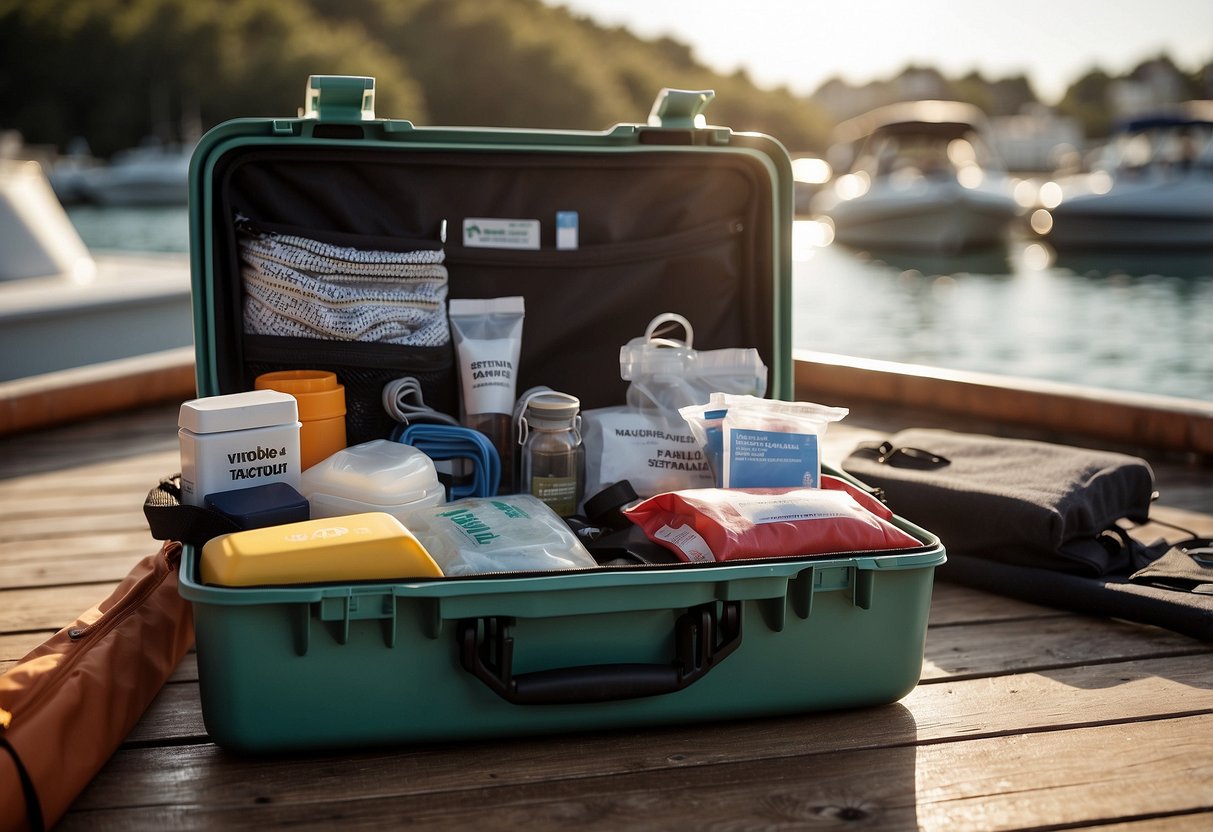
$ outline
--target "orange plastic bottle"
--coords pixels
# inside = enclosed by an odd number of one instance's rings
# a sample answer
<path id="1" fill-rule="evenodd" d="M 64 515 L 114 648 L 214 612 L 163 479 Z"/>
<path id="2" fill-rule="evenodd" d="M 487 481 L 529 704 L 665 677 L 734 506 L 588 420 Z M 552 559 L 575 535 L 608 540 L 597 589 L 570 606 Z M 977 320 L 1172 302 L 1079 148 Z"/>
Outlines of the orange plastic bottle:
<path id="1" fill-rule="evenodd" d="M 300 429 L 300 448 L 301 466 L 304 470 L 346 447 L 345 406 L 345 390 L 333 372 L 316 370 L 285 370 L 262 374 L 255 379 L 255 389 L 269 389 L 290 394 L 297 400 Z"/>

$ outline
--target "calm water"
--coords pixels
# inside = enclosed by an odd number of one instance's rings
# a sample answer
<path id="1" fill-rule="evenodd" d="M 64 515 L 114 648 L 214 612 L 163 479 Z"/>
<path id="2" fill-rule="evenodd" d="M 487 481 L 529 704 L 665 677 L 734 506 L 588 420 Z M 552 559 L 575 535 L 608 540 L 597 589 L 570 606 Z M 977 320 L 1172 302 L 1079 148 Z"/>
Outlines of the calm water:
<path id="1" fill-rule="evenodd" d="M 797 222 L 794 237 L 794 347 L 852 355 L 1213 401 L 1213 252 L 1179 255 L 1158 254 L 1057 257 L 1041 246 L 1021 241 L 1001 250 L 951 258 L 857 253 L 838 245 L 816 246 L 816 228 L 812 222 Z M 188 247 L 187 209 L 106 209 L 80 206 L 69 212 L 86 242 L 95 249 L 186 251 Z"/>
<path id="2" fill-rule="evenodd" d="M 127 251 L 188 252 L 188 209 L 183 207 L 125 208 L 108 208 L 90 205 L 79 205 L 67 207 L 69 216 L 86 244 L 93 250 Z"/>
<path id="3" fill-rule="evenodd" d="M 794 271 L 794 345 L 799 348 L 1109 388 L 1213 400 L 1213 253 L 1057 256 L 1039 244 L 1016 242 L 1002 250 L 960 257 L 920 257 L 859 253 L 838 245 L 815 246 L 813 223 L 797 223 Z"/>

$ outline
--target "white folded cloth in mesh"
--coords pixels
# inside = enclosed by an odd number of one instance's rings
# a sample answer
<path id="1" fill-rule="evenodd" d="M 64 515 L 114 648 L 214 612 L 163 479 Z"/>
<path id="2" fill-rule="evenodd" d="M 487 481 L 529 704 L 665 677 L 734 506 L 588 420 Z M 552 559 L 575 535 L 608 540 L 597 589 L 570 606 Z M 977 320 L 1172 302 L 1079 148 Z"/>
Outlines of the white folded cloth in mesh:
<path id="1" fill-rule="evenodd" d="M 387 251 L 338 246 L 296 235 L 244 232 L 239 239 L 244 289 L 244 327 L 246 333 L 402 344 L 418 346 L 441 346 L 450 342 L 449 328 L 445 307 L 448 275 L 442 250 Z"/>

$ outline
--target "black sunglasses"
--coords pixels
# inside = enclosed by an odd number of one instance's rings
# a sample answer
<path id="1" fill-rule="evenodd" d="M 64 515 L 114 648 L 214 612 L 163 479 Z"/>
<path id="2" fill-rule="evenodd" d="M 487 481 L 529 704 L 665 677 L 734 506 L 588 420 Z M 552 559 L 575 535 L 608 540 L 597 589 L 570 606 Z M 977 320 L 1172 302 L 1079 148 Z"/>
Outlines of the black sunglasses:
<path id="1" fill-rule="evenodd" d="M 871 454 L 876 462 L 896 467 L 929 470 L 940 468 L 950 464 L 950 460 L 940 455 L 918 448 L 895 446 L 887 440 L 878 444 L 871 443 L 861 446 L 855 450 Z"/>

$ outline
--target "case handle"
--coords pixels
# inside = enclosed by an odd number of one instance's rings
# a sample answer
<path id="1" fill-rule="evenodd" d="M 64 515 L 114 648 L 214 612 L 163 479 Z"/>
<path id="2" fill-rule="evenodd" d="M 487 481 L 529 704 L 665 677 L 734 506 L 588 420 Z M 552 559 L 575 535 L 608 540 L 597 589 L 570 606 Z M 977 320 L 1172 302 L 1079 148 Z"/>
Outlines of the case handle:
<path id="1" fill-rule="evenodd" d="M 623 700 L 659 695 L 682 690 L 700 679 L 741 644 L 741 601 L 726 601 L 718 615 L 715 603 L 692 607 L 677 619 L 675 626 L 675 659 L 669 664 L 620 663 L 568 667 L 515 675 L 512 670 L 513 639 L 510 635 L 511 618 L 487 617 L 461 620 L 457 630 L 462 667 L 511 704 L 526 705 L 575 704 Z"/>

